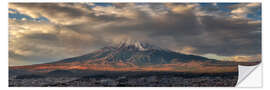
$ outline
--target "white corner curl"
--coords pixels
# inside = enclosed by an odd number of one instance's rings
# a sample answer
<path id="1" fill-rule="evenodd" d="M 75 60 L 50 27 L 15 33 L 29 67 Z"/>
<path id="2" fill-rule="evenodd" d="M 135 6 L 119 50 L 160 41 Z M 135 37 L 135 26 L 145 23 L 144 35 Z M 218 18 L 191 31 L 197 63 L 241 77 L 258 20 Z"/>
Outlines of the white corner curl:
<path id="1" fill-rule="evenodd" d="M 250 66 L 246 66 L 238 65 L 238 80 L 236 86 L 237 87 L 262 87 L 262 70 L 261 66 L 263 65 L 259 64 L 258 65 Z"/>

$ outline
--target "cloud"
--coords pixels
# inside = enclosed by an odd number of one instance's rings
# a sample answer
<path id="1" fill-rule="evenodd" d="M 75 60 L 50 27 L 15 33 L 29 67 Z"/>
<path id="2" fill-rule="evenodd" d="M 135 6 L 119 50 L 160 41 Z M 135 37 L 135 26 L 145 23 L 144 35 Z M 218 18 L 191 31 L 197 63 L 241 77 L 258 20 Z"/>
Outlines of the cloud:
<path id="1" fill-rule="evenodd" d="M 244 62 L 254 62 L 261 61 L 261 54 L 246 56 L 248 55 L 243 55 L 229 56 L 221 56 L 214 54 L 209 54 L 211 53 L 207 54 L 201 55 L 202 56 L 213 59 L 218 59 L 224 61 L 229 61 Z"/>
<path id="2" fill-rule="evenodd" d="M 185 14 L 190 11 L 193 11 L 191 10 L 199 6 L 198 4 L 173 4 L 169 3 L 168 5 L 167 3 L 167 7 L 174 13 L 181 14 Z"/>
<path id="3" fill-rule="evenodd" d="M 8 13 L 10 14 L 14 14 L 18 12 L 10 10 L 9 10 Z"/>
<path id="4" fill-rule="evenodd" d="M 107 16 L 112 17 L 112 16 L 116 17 L 120 17 L 120 18 L 124 17 L 126 18 L 133 19 L 138 17 L 136 13 L 136 12 L 129 10 L 132 9 L 128 7 L 124 8 L 119 9 L 121 8 L 111 7 L 95 6 L 97 7 L 93 8 L 93 11 L 96 16 Z"/>
<path id="5" fill-rule="evenodd" d="M 188 46 L 183 47 L 181 50 L 178 51 L 178 52 L 186 54 L 193 54 L 193 53 L 196 49 L 192 47 Z"/>
<path id="6" fill-rule="evenodd" d="M 220 56 L 232 57 L 233 56 L 253 56 L 261 53 L 261 20 L 256 20 L 246 16 L 249 14 L 253 14 L 260 9 L 260 3 L 235 4 L 229 7 L 232 10 L 228 12 L 220 9 L 219 5 L 214 5 L 210 10 L 210 6 L 206 7 L 199 4 L 181 4 L 161 3 L 145 4 L 123 3 L 116 3 L 109 5 L 100 5 L 85 3 L 9 3 L 9 8 L 18 11 L 18 13 L 26 15 L 35 18 L 45 17 L 49 21 L 42 21 L 20 20 L 10 18 L 9 23 L 9 50 L 12 53 L 21 60 L 30 60 L 38 62 L 44 60 L 44 58 L 49 61 L 49 57 L 54 60 L 80 55 L 84 54 L 105 46 L 118 43 L 128 38 L 143 41 L 165 48 L 188 54 L 194 54 L 198 55 L 213 54 Z M 235 18 L 232 16 L 245 16 L 240 18 Z"/>
<path id="7" fill-rule="evenodd" d="M 82 5 L 78 3 L 77 4 L 73 4 L 69 3 L 70 4 L 58 3 L 10 3 L 9 6 L 10 9 L 14 9 L 21 13 L 29 16 L 33 18 L 45 17 L 49 19 L 52 22 L 58 24 L 68 25 L 73 24 L 78 24 L 87 22 L 92 19 L 86 16 L 90 13 L 89 11 L 86 7 L 86 5 Z"/>
<path id="8" fill-rule="evenodd" d="M 244 62 L 249 62 L 254 61 L 252 62 L 256 61 L 260 61 L 261 59 L 261 54 L 259 54 L 255 56 L 234 56 L 229 58 L 229 60 L 233 61 Z"/>
<path id="9" fill-rule="evenodd" d="M 27 21 L 13 20 L 9 20 L 9 46 L 10 58 L 14 58 L 14 59 L 26 62 L 30 62 L 34 63 L 41 62 L 49 62 L 64 58 L 77 56 L 85 54 L 98 48 L 102 47 L 98 44 L 103 43 L 102 41 L 98 41 L 98 39 L 93 37 L 89 34 L 84 34 L 78 33 L 68 29 L 66 29 L 62 27 L 56 26 L 53 24 L 45 22 Z M 96 44 L 95 42 L 101 42 Z"/>
<path id="10" fill-rule="evenodd" d="M 239 19 L 243 18 L 247 18 L 249 13 L 250 14 L 251 14 L 255 12 L 254 10 L 259 10 L 256 8 L 261 8 L 261 4 L 259 3 L 250 3 L 248 4 L 239 4 L 234 6 L 234 9 L 231 10 L 232 18 Z"/>

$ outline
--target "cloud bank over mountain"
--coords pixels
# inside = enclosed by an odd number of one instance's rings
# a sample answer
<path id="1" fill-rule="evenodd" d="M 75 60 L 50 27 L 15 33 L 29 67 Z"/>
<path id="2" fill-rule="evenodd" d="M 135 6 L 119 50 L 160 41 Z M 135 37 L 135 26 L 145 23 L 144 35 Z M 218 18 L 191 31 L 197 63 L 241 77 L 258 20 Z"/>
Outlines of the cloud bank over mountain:
<path id="1" fill-rule="evenodd" d="M 192 3 L 178 4 L 166 3 L 162 4 L 156 3 L 149 4 L 145 3 L 114 3 L 112 4 L 108 3 L 102 4 L 104 3 L 9 3 L 9 53 L 10 65 L 24 65 L 29 64 L 49 62 L 69 57 L 78 56 L 95 50 L 102 47 L 112 44 L 116 44 L 128 39 L 144 41 L 158 46 L 179 52 L 184 53 L 205 56 L 222 60 L 245 61 L 255 61 L 260 60 L 261 54 L 261 3 L 223 4 L 200 4 Z"/>

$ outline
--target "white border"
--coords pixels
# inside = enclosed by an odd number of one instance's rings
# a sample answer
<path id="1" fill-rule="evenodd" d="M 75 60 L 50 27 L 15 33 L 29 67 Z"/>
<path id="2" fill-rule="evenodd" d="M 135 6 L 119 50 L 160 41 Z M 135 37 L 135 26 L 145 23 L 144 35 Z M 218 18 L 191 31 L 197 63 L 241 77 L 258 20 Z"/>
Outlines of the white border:
<path id="1" fill-rule="evenodd" d="M 8 82 L 4 82 L 4 81 L 8 81 L 8 73 L 7 75 L 8 71 L 8 15 L 8 11 L 7 6 L 8 8 L 8 4 L 5 0 L 5 2 L 1 1 L 0 5 L 1 9 L 0 7 L 1 14 L 0 15 L 1 15 L 0 26 L 1 24 L 0 28 L 1 26 L 0 35 L 0 42 L 1 40 L 0 46 L 1 44 L 0 48 L 1 62 L 0 68 L 2 73 L 0 75 L 0 81 L 1 79 L 0 85 L 4 85 L 0 87 L 8 86 Z"/>

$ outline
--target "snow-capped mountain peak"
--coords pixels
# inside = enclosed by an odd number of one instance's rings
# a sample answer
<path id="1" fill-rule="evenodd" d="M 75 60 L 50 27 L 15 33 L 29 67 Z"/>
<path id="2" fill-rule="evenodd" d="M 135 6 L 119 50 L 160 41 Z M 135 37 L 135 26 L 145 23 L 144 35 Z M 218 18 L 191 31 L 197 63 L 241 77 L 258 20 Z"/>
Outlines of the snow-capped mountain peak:
<path id="1" fill-rule="evenodd" d="M 120 42 L 120 46 L 118 47 L 134 47 L 141 51 L 144 51 L 152 49 L 158 49 L 158 50 L 162 48 L 155 46 L 154 46 L 144 42 L 142 42 L 138 40 L 125 40 L 127 41 Z"/>

